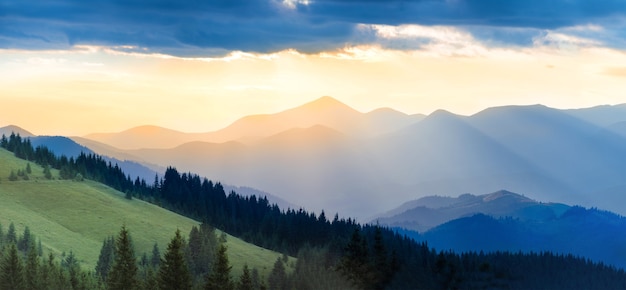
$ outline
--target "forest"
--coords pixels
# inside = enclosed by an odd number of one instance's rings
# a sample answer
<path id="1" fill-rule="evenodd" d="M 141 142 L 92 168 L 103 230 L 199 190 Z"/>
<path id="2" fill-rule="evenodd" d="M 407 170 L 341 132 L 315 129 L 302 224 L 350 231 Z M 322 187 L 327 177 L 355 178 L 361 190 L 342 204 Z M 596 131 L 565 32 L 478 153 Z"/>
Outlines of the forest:
<path id="1" fill-rule="evenodd" d="M 13 134 L 8 137 L 2 136 L 0 146 L 14 153 L 17 157 L 59 170 L 59 176 L 47 175 L 47 178 L 72 179 L 87 178 L 107 185 L 124 193 L 127 199 L 139 198 L 202 222 L 203 226 L 190 232 L 186 239 L 177 231 L 163 256 L 158 249 L 139 258 L 133 253 L 132 243 L 123 242 L 131 236 L 123 226 L 118 238 L 108 238 L 103 243 L 101 258 L 96 269 L 73 270 L 76 283 L 72 284 L 70 267 L 65 266 L 67 257 L 81 253 L 70 253 L 57 264 L 52 255 L 44 259 L 39 251 L 17 246 L 24 235 L 18 239 L 14 233 L 2 235 L 2 284 L 11 279 L 26 281 L 28 262 L 39 265 L 42 280 L 45 267 L 55 268 L 57 280 L 67 276 L 72 289 L 138 289 L 148 286 L 163 289 L 235 289 L 320 289 L 344 289 L 351 287 L 358 289 L 488 289 L 493 288 L 526 289 L 546 288 L 553 289 L 622 289 L 626 288 L 626 273 L 621 269 L 590 261 L 584 258 L 551 253 L 467 252 L 438 251 L 392 230 L 374 225 L 360 224 L 349 218 L 340 217 L 337 212 L 331 220 L 323 211 L 318 214 L 301 209 L 282 209 L 262 197 L 239 195 L 235 192 L 226 193 L 220 183 L 203 178 L 196 174 L 179 172 L 170 166 L 162 178 L 157 177 L 151 182 L 128 176 L 115 164 L 108 163 L 96 154 L 82 154 L 75 158 L 57 156 L 45 147 L 34 148 L 28 139 Z M 254 244 L 298 258 L 294 271 L 287 271 L 279 258 L 269 277 L 254 277 L 255 269 L 250 269 L 250 279 L 242 276 L 236 279 L 227 274 L 228 264 L 221 255 L 228 250 L 220 246 L 220 238 L 215 236 L 214 227 Z M 120 272 L 137 272 L 131 279 L 133 288 L 116 288 L 115 276 Z M 165 288 L 163 282 L 185 277 Z M 116 270 L 120 263 L 129 269 Z M 169 270 L 181 271 L 189 274 L 175 274 Z M 241 288 L 248 284 L 253 284 L 255 288 Z M 167 288 L 177 283 L 176 288 Z"/>

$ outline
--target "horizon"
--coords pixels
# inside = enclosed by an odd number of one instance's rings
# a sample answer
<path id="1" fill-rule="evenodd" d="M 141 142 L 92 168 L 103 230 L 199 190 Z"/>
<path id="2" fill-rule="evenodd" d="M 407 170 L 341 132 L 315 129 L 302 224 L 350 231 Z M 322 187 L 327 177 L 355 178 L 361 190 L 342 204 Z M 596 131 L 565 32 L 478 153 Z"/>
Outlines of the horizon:
<path id="1" fill-rule="evenodd" d="M 246 115 L 275 113 L 326 96 L 331 96 L 362 112 L 387 107 L 409 114 L 427 114 L 440 108 L 463 116 L 494 106 L 540 104 L 561 109 L 625 103 L 626 78 L 626 4 L 607 2 L 595 3 L 590 11 L 588 0 L 502 3 L 462 1 L 418 2 L 375 1 L 355 2 L 283 0 L 257 0 L 228 5 L 218 1 L 167 1 L 156 4 L 150 1 L 128 3 L 103 1 L 100 5 L 88 5 L 76 0 L 62 0 L 53 2 L 6 4 L 0 19 L 5 25 L 0 32 L 0 104 L 7 109 L 0 118 L 0 124 L 18 124 L 41 134 L 82 135 L 94 132 L 116 132 L 144 124 L 149 124 L 187 132 L 202 132 L 218 130 Z"/>
<path id="2" fill-rule="evenodd" d="M 80 134 L 63 134 L 47 131 L 43 133 L 20 124 L 12 123 L 0 123 L 0 128 L 15 126 L 27 131 L 36 136 L 55 136 L 78 137 L 84 137 L 93 134 L 100 134 L 117 133 L 145 127 L 154 127 L 167 130 L 171 130 L 183 133 L 193 134 L 196 133 L 206 133 L 219 131 L 232 125 L 243 118 L 256 115 L 273 115 L 288 110 L 304 106 L 324 98 L 328 98 L 329 97 L 363 114 L 365 114 L 382 109 L 389 109 L 408 115 L 420 115 L 428 116 L 437 111 L 441 111 L 442 110 L 460 116 L 471 116 L 491 108 L 522 106 L 545 106 L 549 108 L 560 110 L 568 110 L 585 109 L 606 106 L 617 106 L 626 104 L 626 103 L 604 104 L 598 104 L 589 106 L 581 107 L 559 108 L 547 106 L 539 103 L 535 104 L 525 104 L 521 105 L 513 104 L 488 107 L 483 108 L 475 112 L 468 114 L 462 114 L 452 111 L 444 109 L 436 109 L 428 113 L 409 113 L 389 107 L 380 107 L 365 111 L 358 110 L 351 106 L 334 97 L 328 96 L 323 96 L 299 105 L 281 110 L 267 113 L 256 113 L 238 117 L 224 126 L 213 129 L 194 131 L 190 131 L 183 128 L 178 128 L 163 126 L 156 124 L 143 123 L 143 124 L 129 125 L 116 131 L 87 131 Z"/>

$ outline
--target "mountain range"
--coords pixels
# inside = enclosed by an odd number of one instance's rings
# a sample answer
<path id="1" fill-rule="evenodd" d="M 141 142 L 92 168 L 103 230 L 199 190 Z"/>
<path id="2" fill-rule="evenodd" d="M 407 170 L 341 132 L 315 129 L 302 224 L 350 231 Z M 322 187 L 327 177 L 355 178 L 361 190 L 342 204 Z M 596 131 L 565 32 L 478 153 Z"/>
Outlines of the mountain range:
<path id="1" fill-rule="evenodd" d="M 204 133 L 187 133 L 151 126 L 144 126 L 117 133 L 95 134 L 71 138 L 76 142 L 98 153 L 120 159 L 144 163 L 149 162 L 161 167 L 172 165 L 183 171 L 191 171 L 223 183 L 256 188 L 315 211 L 339 212 L 345 215 L 365 219 L 389 210 L 407 201 L 430 195 L 455 196 L 459 194 L 493 192 L 503 189 L 523 194 L 532 199 L 602 208 L 626 215 L 626 209 L 620 206 L 626 199 L 626 139 L 620 131 L 620 122 L 626 122 L 625 105 L 605 106 L 573 110 L 560 110 L 538 105 L 493 107 L 469 116 L 463 116 L 440 110 L 427 115 L 409 115 L 390 109 L 381 109 L 362 113 L 330 97 L 324 97 L 307 104 L 278 113 L 244 117 L 222 130 Z"/>

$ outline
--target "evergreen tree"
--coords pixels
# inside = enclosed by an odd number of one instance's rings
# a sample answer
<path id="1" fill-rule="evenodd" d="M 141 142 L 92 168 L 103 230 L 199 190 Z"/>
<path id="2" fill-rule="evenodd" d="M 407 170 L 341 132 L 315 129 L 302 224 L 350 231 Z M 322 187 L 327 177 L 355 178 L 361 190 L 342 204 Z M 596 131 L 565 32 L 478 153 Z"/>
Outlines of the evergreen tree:
<path id="1" fill-rule="evenodd" d="M 13 222 L 10 223 L 5 239 L 6 237 L 6 243 L 9 244 L 13 243 L 17 243 L 17 236 L 15 226 Z"/>
<path id="2" fill-rule="evenodd" d="M 72 289 L 80 289 L 80 273 L 81 271 L 79 263 L 73 251 L 70 251 L 69 253 L 62 262 L 62 268 L 65 270 L 69 277 L 68 276 L 69 283 Z"/>
<path id="3" fill-rule="evenodd" d="M 180 230 L 177 230 L 174 237 L 168 245 L 167 250 L 162 260 L 158 276 L 158 280 L 159 288 L 163 290 L 187 290 L 192 288 L 191 278 L 184 256 L 184 252 L 185 242 L 180 233 Z"/>
<path id="4" fill-rule="evenodd" d="M 254 290 L 253 285 L 252 278 L 247 264 L 244 264 L 242 272 L 242 274 L 240 277 L 237 287 L 238 290 Z"/>
<path id="5" fill-rule="evenodd" d="M 9 246 L 8 253 L 5 255 L 0 264 L 0 289 L 6 289 L 19 290 L 24 289 L 25 286 L 23 272 L 23 267 L 17 248 L 14 243 Z"/>
<path id="6" fill-rule="evenodd" d="M 115 259 L 115 240 L 112 236 L 105 239 L 102 246 L 96 266 L 95 271 L 96 275 L 103 281 L 107 281 L 108 275 L 113 263 Z"/>
<path id="7" fill-rule="evenodd" d="M 283 260 L 279 257 L 276 261 L 272 270 L 268 278 L 268 283 L 269 289 L 274 290 L 287 290 L 289 287 L 286 271 L 284 265 Z"/>
<path id="8" fill-rule="evenodd" d="M 33 289 L 31 290 L 43 289 L 43 284 L 41 284 L 39 269 L 40 267 L 39 257 L 36 249 L 34 243 L 32 243 L 28 251 L 26 263 L 25 268 L 25 273 L 26 289 Z"/>
<path id="9" fill-rule="evenodd" d="M 212 270 L 210 274 L 206 277 L 205 286 L 206 290 L 234 290 L 234 285 L 230 275 L 230 272 L 232 268 L 229 264 L 227 253 L 226 254 L 227 249 L 224 243 L 221 243 L 215 258 Z"/>
<path id="10" fill-rule="evenodd" d="M 10 173 L 8 180 L 9 178 L 9 181 L 16 181 L 18 180 L 18 176 L 16 174 L 12 169 Z"/>
<path id="11" fill-rule="evenodd" d="M 43 168 L 43 173 L 45 178 L 50 180 L 51 178 L 52 180 L 52 175 L 51 173 L 50 166 L 46 164 L 45 164 Z"/>
<path id="12" fill-rule="evenodd" d="M 138 269 L 130 235 L 125 226 L 123 226 L 116 241 L 115 250 L 115 259 L 108 276 L 107 283 L 108 289 L 137 289 L 138 287 L 137 275 Z"/>
<path id="13" fill-rule="evenodd" d="M 31 234 L 30 230 L 28 226 L 25 226 L 23 234 L 18 241 L 17 245 L 19 250 L 23 252 L 25 252 L 30 249 L 31 244 L 34 244 L 33 238 Z"/>
<path id="14" fill-rule="evenodd" d="M 351 282 L 353 283 L 355 287 L 362 289 L 368 289 L 373 286 L 372 279 L 372 270 L 369 261 L 369 257 L 367 249 L 367 244 L 365 238 L 361 236 L 358 226 L 354 231 L 351 239 L 345 249 L 345 253 L 338 266 L 339 271 Z"/>
<path id="15" fill-rule="evenodd" d="M 25 170 L 27 174 L 31 174 L 32 173 L 32 169 L 31 168 L 30 163 L 27 163 L 26 170 Z"/>
<path id="16" fill-rule="evenodd" d="M 159 267 L 161 259 L 161 256 L 159 248 L 157 243 L 156 242 L 153 246 L 151 258 L 151 266 L 155 269 L 157 269 Z"/>

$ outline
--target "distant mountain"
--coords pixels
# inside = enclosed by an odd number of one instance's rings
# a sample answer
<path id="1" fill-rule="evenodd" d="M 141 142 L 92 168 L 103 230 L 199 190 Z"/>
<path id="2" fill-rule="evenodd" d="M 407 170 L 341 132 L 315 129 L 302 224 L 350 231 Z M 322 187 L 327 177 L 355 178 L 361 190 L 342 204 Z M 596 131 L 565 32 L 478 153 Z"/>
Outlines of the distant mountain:
<path id="1" fill-rule="evenodd" d="M 0 136 L 4 135 L 8 137 L 9 136 L 13 133 L 18 134 L 22 137 L 31 137 L 35 136 L 35 135 L 28 131 L 24 129 L 14 125 L 9 125 L 4 127 L 0 127 Z"/>
<path id="2" fill-rule="evenodd" d="M 209 134 L 222 142 L 193 141 L 167 149 L 160 148 L 125 150 L 115 150 L 116 156 L 124 155 L 142 162 L 148 161 L 159 166 L 175 165 L 179 170 L 196 172 L 203 176 L 229 184 L 245 185 L 272 193 L 284 199 L 296 201 L 309 209 L 343 213 L 363 219 L 423 196 L 493 192 L 504 189 L 523 194 L 535 200 L 552 200 L 565 203 L 599 207 L 626 215 L 626 210 L 619 205 L 626 200 L 626 138 L 615 132 L 575 116 L 569 111 L 558 110 L 539 105 L 529 106 L 509 106 L 490 108 L 470 116 L 460 116 L 439 109 L 428 116 L 410 116 L 388 109 L 381 109 L 363 114 L 331 98 L 326 97 L 301 106 L 275 114 L 244 117 L 227 128 Z"/>
<path id="3" fill-rule="evenodd" d="M 403 231 L 419 241 L 427 241 L 428 245 L 440 250 L 452 250 L 462 252 L 475 251 L 473 252 L 517 251 L 538 253 L 548 251 L 555 253 L 568 254 L 585 257 L 597 262 L 601 261 L 607 264 L 626 269 L 626 253 L 623 248 L 626 243 L 626 218 L 612 213 L 595 209 L 587 209 L 580 207 L 570 207 L 560 214 L 551 218 L 537 219 L 497 218 L 481 214 L 461 218 L 448 222 L 430 230 L 421 235 L 414 232 Z"/>
<path id="4" fill-rule="evenodd" d="M 626 121 L 626 104 L 622 104 L 618 105 L 604 105 L 588 108 L 576 109 L 564 110 L 564 112 L 582 120 L 601 127 L 605 127 L 616 123 Z"/>
<path id="5" fill-rule="evenodd" d="M 478 214 L 484 214 L 498 218 L 503 217 L 510 217 L 525 220 L 549 220 L 560 216 L 569 206 L 557 203 L 541 203 L 515 193 L 502 190 L 491 194 L 479 195 L 463 194 L 456 198 L 432 196 L 422 198 L 408 202 L 395 209 L 387 212 L 371 222 L 392 227 L 399 227 L 420 232 L 426 231 L 449 221 Z"/>
<path id="6" fill-rule="evenodd" d="M 84 138 L 113 146 L 122 149 L 155 148 L 171 148 L 187 142 L 204 139 L 204 135 L 200 133 L 187 133 L 155 126 L 146 125 L 132 128 L 118 133 L 95 133 L 84 136 Z"/>
<path id="7" fill-rule="evenodd" d="M 84 138 L 96 141 L 122 149 L 163 149 L 172 148 L 187 143 L 197 141 L 212 143 L 222 143 L 232 141 L 247 143 L 253 143 L 257 140 L 277 134 L 295 128 L 306 128 L 319 125 L 333 129 L 345 134 L 358 137 L 369 137 L 396 130 L 422 120 L 423 115 L 409 115 L 390 109 L 381 109 L 366 113 L 359 112 L 331 97 L 323 97 L 298 107 L 273 114 L 252 115 L 241 118 L 225 128 L 214 132 L 198 133 L 187 133 L 154 126 L 143 126 L 116 133 L 97 133 L 84 136 Z"/>

